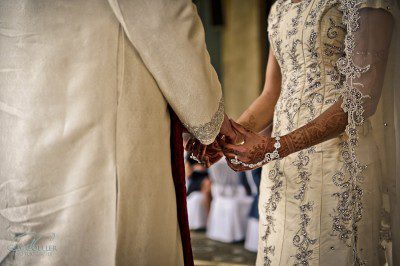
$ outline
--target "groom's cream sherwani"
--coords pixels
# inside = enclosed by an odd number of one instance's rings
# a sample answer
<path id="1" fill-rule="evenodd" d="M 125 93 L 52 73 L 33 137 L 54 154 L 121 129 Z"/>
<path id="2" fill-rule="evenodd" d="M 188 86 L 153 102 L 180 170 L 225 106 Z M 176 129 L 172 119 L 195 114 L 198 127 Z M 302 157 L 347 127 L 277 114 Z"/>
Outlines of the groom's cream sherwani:
<path id="1" fill-rule="evenodd" d="M 204 143 L 212 142 L 219 130 L 223 115 L 220 85 L 206 50 L 202 26 L 191 0 L 0 0 L 0 265 L 15 265 L 183 265 L 182 247 L 177 219 L 175 196 L 170 163 L 170 120 L 168 103 L 191 132 Z M 22 250 L 39 237 L 38 245 L 51 250 L 44 255 L 34 250 L 28 254 Z"/>

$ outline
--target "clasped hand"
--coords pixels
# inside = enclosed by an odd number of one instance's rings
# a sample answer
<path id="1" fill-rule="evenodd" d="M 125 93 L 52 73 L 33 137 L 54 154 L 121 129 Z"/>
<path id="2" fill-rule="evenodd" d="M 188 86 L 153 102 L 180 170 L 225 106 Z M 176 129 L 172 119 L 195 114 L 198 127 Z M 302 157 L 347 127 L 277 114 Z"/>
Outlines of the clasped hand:
<path id="1" fill-rule="evenodd" d="M 247 164 L 255 164 L 263 160 L 266 153 L 270 153 L 274 151 L 274 146 L 275 140 L 272 138 L 263 136 L 246 129 L 232 120 L 229 120 L 230 126 L 230 132 L 227 134 L 219 134 L 214 142 L 209 145 L 203 145 L 196 138 L 191 138 L 186 145 L 185 149 L 193 156 L 207 167 L 209 167 L 218 161 L 225 155 L 228 164 L 234 171 L 244 171 L 254 169 L 238 164 L 233 164 L 231 160 L 236 159 Z"/>

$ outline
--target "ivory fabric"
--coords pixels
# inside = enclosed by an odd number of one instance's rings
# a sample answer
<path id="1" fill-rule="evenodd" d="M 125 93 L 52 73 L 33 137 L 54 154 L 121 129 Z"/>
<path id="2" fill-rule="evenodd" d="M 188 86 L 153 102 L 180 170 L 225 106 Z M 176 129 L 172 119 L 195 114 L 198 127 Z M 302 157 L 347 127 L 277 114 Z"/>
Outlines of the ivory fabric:
<path id="1" fill-rule="evenodd" d="M 370 121 L 366 120 L 360 131 L 358 152 L 360 161 L 367 165 L 359 193 L 362 193 L 362 206 L 354 206 L 355 211 L 361 209 L 363 217 L 358 223 L 357 240 L 356 244 L 338 225 L 338 219 L 345 217 L 338 195 L 344 193 L 341 185 L 350 177 L 339 174 L 346 166 L 341 150 L 348 136 L 343 135 L 320 144 L 293 154 L 264 166 L 260 190 L 260 234 L 257 265 L 353 265 L 358 263 L 353 256 L 353 248 L 357 249 L 358 256 L 369 265 L 383 265 L 385 260 L 383 250 L 380 246 L 380 235 L 382 215 L 382 179 L 381 164 Z M 272 8 L 269 18 L 269 35 L 272 48 L 280 66 L 283 78 L 281 95 L 275 108 L 273 134 L 282 136 L 308 123 L 331 106 L 340 97 L 340 90 L 344 81 L 337 68 L 336 61 L 343 56 L 346 28 L 342 21 L 342 13 L 339 9 L 340 0 L 304 0 L 299 3 L 294 3 L 290 0 L 278 0 Z M 369 1 L 363 6 L 388 10 L 387 5 L 388 1 Z"/>
<path id="2" fill-rule="evenodd" d="M 371 120 L 374 131 L 374 136 L 376 140 L 381 158 L 384 180 L 383 191 L 386 192 L 384 196 L 385 216 L 385 223 L 391 224 L 391 231 L 387 230 L 387 237 L 391 241 L 392 249 L 387 249 L 393 252 L 388 254 L 388 261 L 389 265 L 400 265 L 400 168 L 400 110 L 399 106 L 400 98 L 400 76 L 398 75 L 400 66 L 400 18 L 399 1 L 397 1 L 396 7 L 392 9 L 394 20 L 394 26 L 392 35 L 392 39 L 384 83 L 384 87 L 379 105 L 376 113 Z"/>
<path id="3" fill-rule="evenodd" d="M 204 40 L 204 32 L 195 8 L 189 0 L 164 1 L 48 0 L 1 0 L 0 5 L 0 265 L 182 265 L 183 261 L 170 159 L 170 119 L 167 106 L 171 105 L 182 121 L 192 129 L 206 127 L 208 131 L 200 137 L 204 142 L 213 141 L 221 123 L 221 103 L 221 90 L 216 74 L 210 63 Z M 41 246 L 55 246 L 56 250 L 49 255 L 33 254 L 26 256 L 10 250 L 27 245 L 37 236 L 41 237 Z"/>

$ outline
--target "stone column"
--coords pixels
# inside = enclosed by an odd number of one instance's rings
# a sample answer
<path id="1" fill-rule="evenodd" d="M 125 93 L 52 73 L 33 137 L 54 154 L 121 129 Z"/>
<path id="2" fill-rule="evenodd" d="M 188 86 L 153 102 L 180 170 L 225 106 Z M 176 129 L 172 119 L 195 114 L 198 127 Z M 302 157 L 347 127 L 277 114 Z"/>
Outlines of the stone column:
<path id="1" fill-rule="evenodd" d="M 264 34 L 262 34 L 262 30 L 266 31 L 267 27 L 261 28 L 262 14 L 265 10 L 261 8 L 263 0 L 223 0 L 224 20 L 224 26 L 222 34 L 222 80 L 223 84 L 226 108 L 228 115 L 235 119 L 244 111 L 259 94 L 263 85 L 262 82 L 264 73 L 263 69 L 265 53 L 262 46 L 265 45 Z"/>

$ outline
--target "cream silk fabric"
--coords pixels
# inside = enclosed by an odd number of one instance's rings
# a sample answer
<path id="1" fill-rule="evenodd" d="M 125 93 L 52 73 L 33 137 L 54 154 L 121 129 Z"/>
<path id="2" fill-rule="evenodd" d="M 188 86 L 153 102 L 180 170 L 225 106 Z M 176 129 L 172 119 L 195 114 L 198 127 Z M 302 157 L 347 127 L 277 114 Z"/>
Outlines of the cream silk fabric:
<path id="1" fill-rule="evenodd" d="M 221 114 L 216 118 L 221 92 L 219 83 L 205 47 L 203 27 L 190 0 L 165 1 L 67 0 L 0 0 L 0 262 L 7 265 L 182 265 L 183 261 L 179 229 L 177 222 L 175 195 L 170 165 L 170 119 L 167 107 L 169 103 L 184 123 L 195 129 L 206 125 L 208 135 L 198 136 L 205 142 L 212 141 L 219 129 Z M 43 237 L 39 244 L 57 246 L 52 255 L 22 255 L 9 250 L 31 242 L 35 235 Z"/>
<path id="2" fill-rule="evenodd" d="M 268 164 L 263 169 L 259 206 L 260 214 L 260 235 L 257 265 L 358 265 L 355 261 L 353 250 L 355 246 L 359 257 L 369 265 L 383 265 L 385 253 L 380 246 L 380 237 L 382 214 L 382 168 L 370 121 L 366 120 L 364 124 L 359 130 L 359 141 L 358 150 L 359 160 L 367 165 L 361 185 L 363 218 L 358 222 L 357 247 L 340 225 L 340 219 L 346 216 L 343 206 L 339 200 L 339 196 L 346 197 L 340 184 L 349 177 L 340 175 L 340 170 L 344 169 L 345 162 L 340 150 L 348 136 L 343 135 Z M 339 74 L 336 63 L 343 55 L 346 26 L 342 22 L 342 13 L 339 9 L 340 0 L 303 0 L 299 3 L 293 3 L 289 0 L 278 0 L 272 8 L 269 20 L 269 35 L 272 48 L 281 68 L 283 78 L 281 95 L 275 109 L 273 135 L 284 135 L 306 124 L 330 107 L 339 97 L 343 80 Z M 374 0 L 366 2 L 362 7 L 378 8 L 390 12 L 389 1 Z"/>

